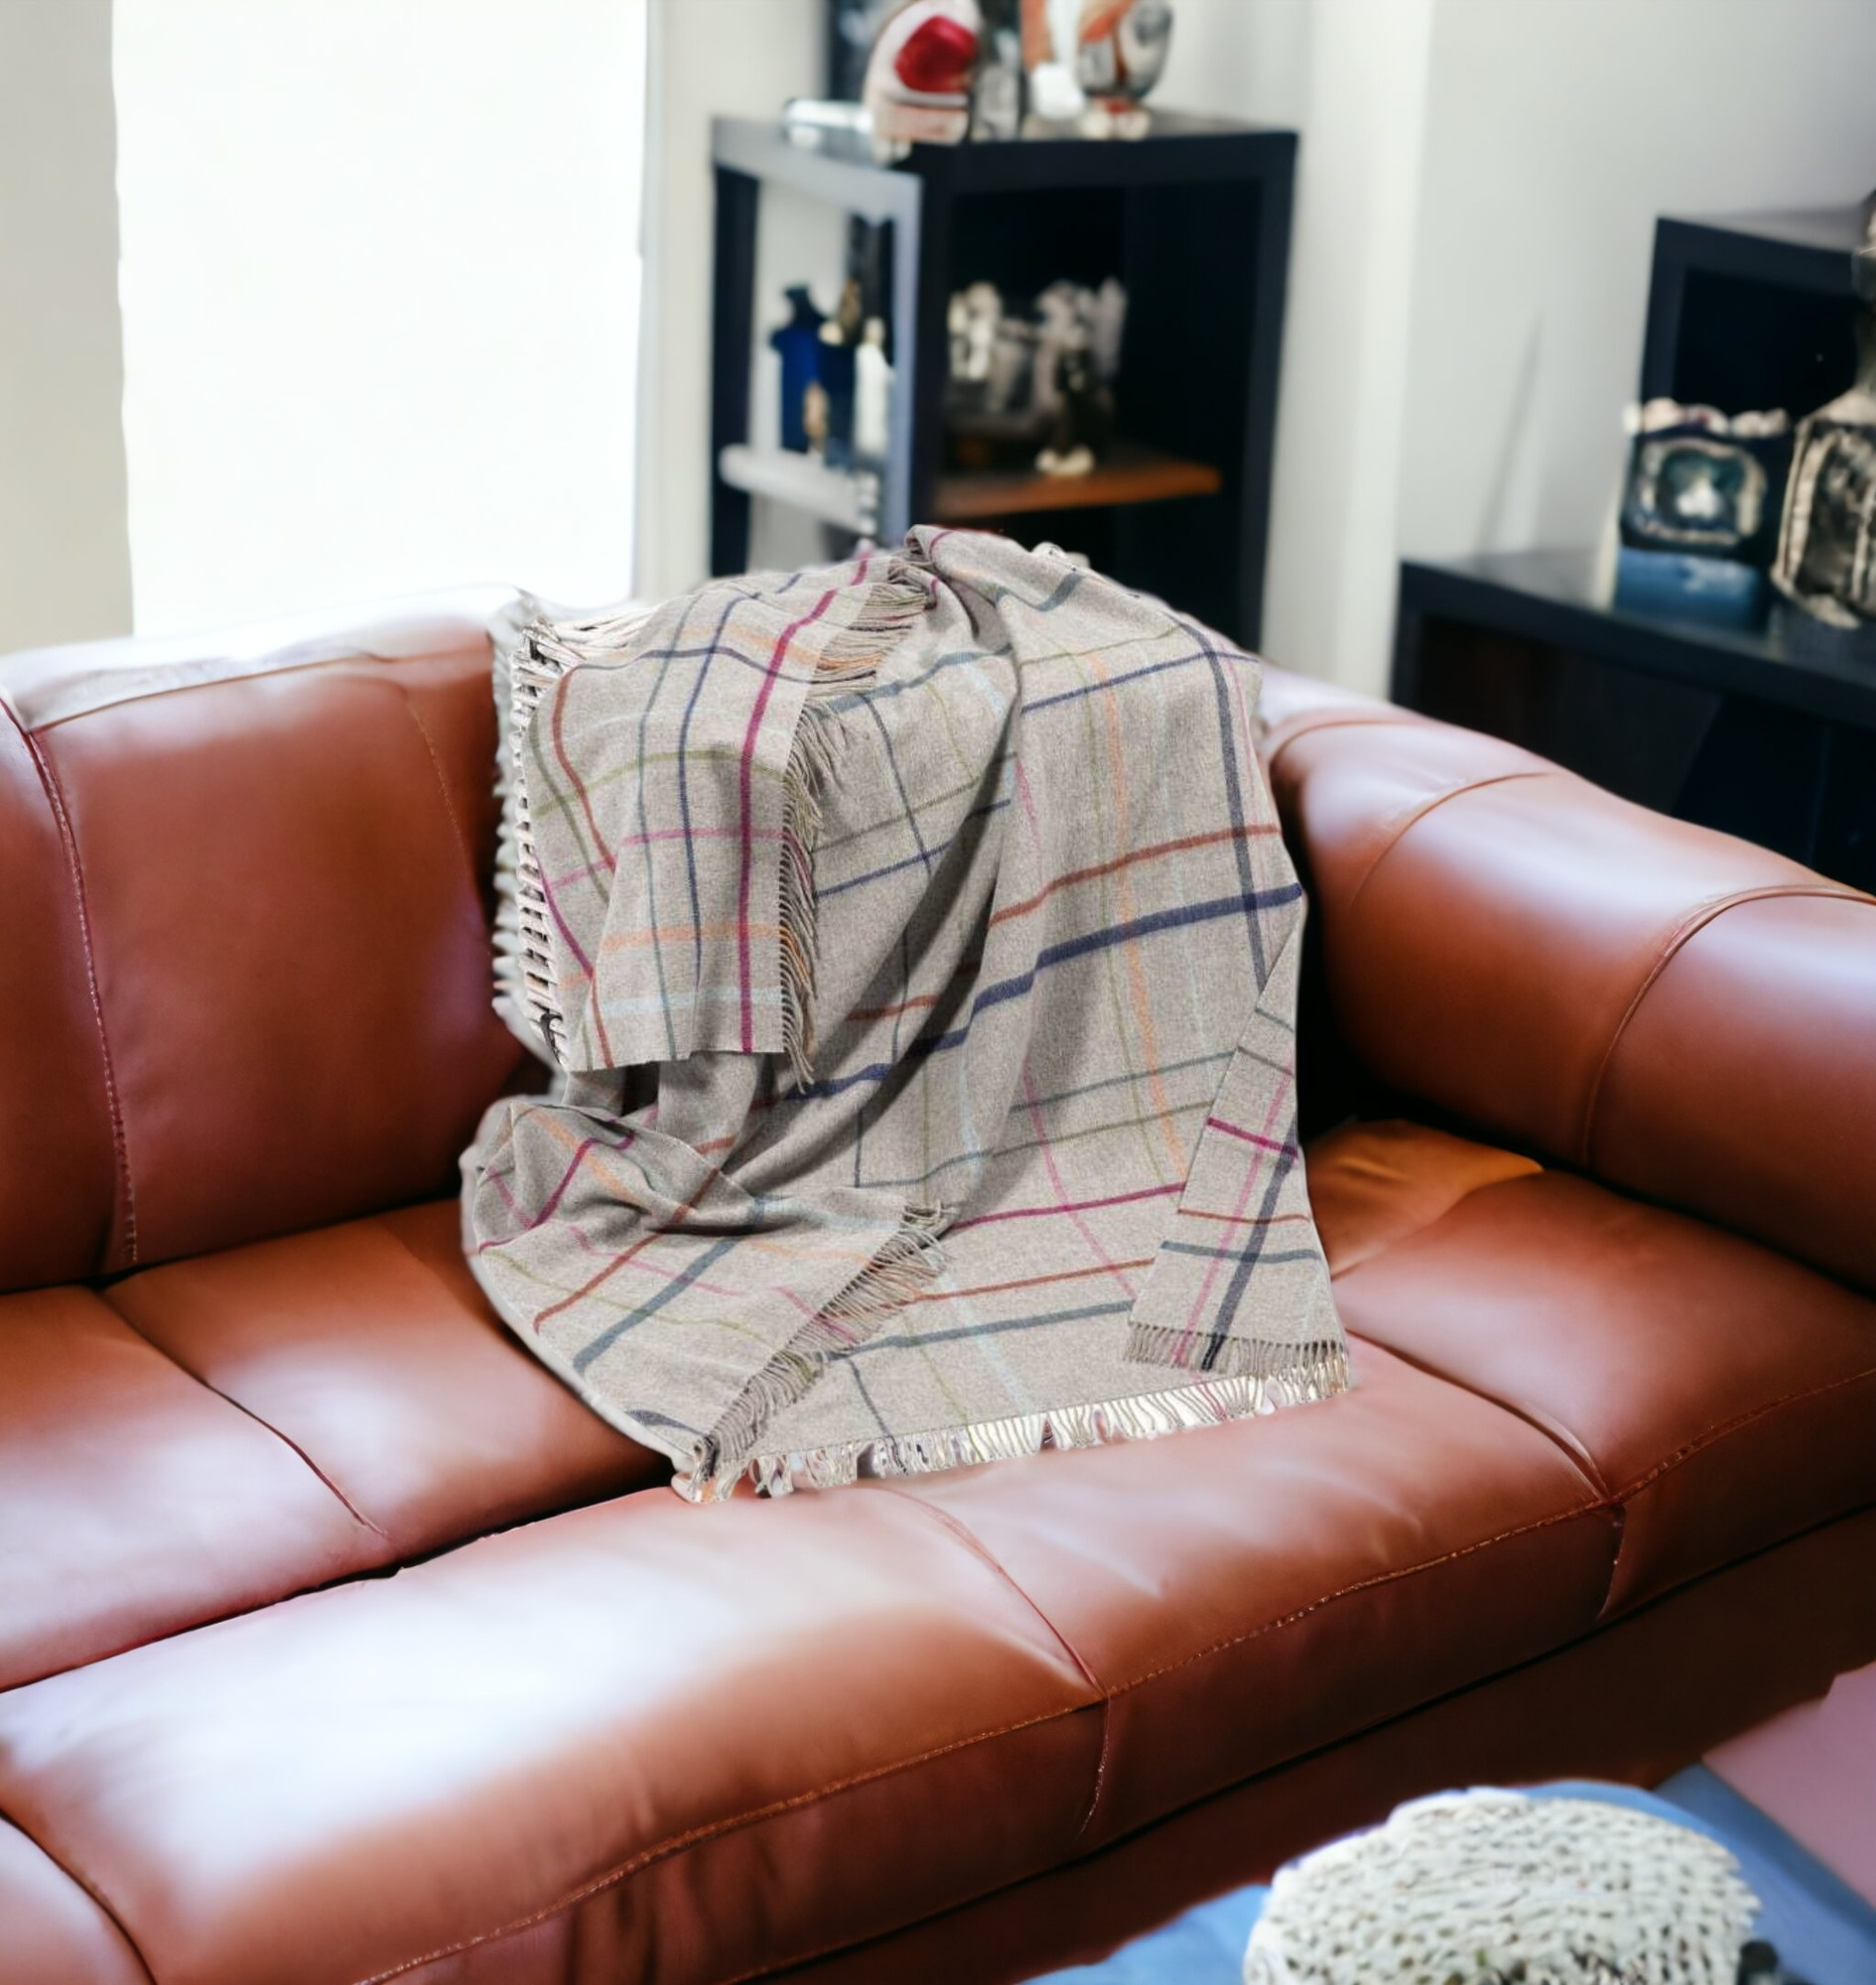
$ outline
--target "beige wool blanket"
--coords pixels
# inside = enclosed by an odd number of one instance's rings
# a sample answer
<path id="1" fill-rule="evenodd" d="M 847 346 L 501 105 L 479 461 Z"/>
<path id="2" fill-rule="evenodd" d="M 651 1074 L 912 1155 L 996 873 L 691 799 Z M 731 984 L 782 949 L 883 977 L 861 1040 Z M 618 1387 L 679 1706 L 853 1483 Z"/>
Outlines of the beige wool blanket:
<path id="1" fill-rule="evenodd" d="M 1323 1397 L 1346 1386 L 1345 1352 L 1296 1145 L 1292 1035 L 1304 904 L 1252 743 L 1259 666 L 1201 626 L 1073 565 L 988 535 L 919 528 L 899 553 L 807 573 L 720 581 L 633 621 L 530 629 L 521 664 L 547 681 L 523 747 L 531 1009 L 565 1077 L 557 1097 L 500 1100 L 465 1160 L 466 1244 L 478 1278 L 519 1338 L 612 1424 L 673 1458 L 685 1496 L 720 1498 L 745 1479 L 771 1493 L 1167 1432 Z"/>

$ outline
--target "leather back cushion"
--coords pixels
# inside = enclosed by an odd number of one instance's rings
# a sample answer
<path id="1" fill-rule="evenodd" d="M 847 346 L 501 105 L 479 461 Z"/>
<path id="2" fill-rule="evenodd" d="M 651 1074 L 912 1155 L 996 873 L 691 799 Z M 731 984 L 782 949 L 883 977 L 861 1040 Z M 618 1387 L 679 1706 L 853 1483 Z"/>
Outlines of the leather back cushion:
<path id="1" fill-rule="evenodd" d="M 1268 755 L 1280 808 L 1311 877 L 1335 1021 L 1348 1043 L 1382 1080 L 1551 1157 L 1754 1235 L 1868 1288 L 1876 1283 L 1876 902 L 1765 850 L 1633 806 L 1514 746 L 1377 705 L 1299 698 L 1291 681 L 1279 686 Z"/>
<path id="2" fill-rule="evenodd" d="M 1 804 L 25 823 L 0 843 L 0 890 L 29 948 L 0 966 L 7 1117 L 0 1138 L 0 1287 L 123 1268 L 325 1223 L 446 1189 L 479 1111 L 510 1075 L 519 1050 L 491 1013 L 485 878 L 492 868 L 494 731 L 483 621 L 474 613 L 429 606 L 355 626 L 327 620 L 223 645 L 124 643 L 17 658 L 0 669 L 23 766 L 7 760 Z M 21 1189 L 62 1209 L 43 1235 L 14 1212 Z M 25 1071 L 30 1111 L 13 1097 L 14 1061 Z"/>
<path id="3" fill-rule="evenodd" d="M 59 1281 L 90 1270 L 103 1255 L 111 1217 L 115 1165 L 99 1035 L 92 1003 L 80 927 L 61 828 L 30 739 L 7 711 L 0 711 L 0 1288 Z"/>

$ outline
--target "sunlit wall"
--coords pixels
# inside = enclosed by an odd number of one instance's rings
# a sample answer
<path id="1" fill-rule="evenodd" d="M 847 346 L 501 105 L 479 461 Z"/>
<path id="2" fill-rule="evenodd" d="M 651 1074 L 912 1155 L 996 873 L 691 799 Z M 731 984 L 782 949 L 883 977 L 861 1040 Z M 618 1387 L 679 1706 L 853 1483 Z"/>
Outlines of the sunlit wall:
<path id="1" fill-rule="evenodd" d="M 506 579 L 572 603 L 615 597 L 630 582 L 644 101 L 644 0 L 116 0 L 114 43 L 129 525 L 136 629 L 173 632 L 248 615 L 471 580 Z"/>

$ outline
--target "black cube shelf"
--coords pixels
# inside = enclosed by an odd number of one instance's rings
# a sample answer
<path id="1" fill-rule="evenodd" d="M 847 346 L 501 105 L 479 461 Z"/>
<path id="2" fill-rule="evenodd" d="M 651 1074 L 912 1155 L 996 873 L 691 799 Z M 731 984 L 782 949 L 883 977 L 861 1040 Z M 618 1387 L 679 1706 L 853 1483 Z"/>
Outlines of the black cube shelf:
<path id="1" fill-rule="evenodd" d="M 712 571 L 737 572 L 748 562 L 751 494 L 789 500 L 851 535 L 862 528 L 838 476 L 750 432 L 762 189 L 784 187 L 890 229 L 891 311 L 895 373 L 890 449 L 880 482 L 875 534 L 890 543 L 915 521 L 967 523 L 1064 542 L 1125 583 L 1157 593 L 1252 646 L 1261 628 L 1272 455 L 1296 143 L 1294 134 L 1159 112 L 1152 136 L 1135 142 L 1064 137 L 915 147 L 899 166 L 877 166 L 864 144 L 836 135 L 812 150 L 792 143 L 777 124 L 719 118 L 713 129 L 717 189 L 713 372 Z M 948 298 L 976 279 L 1027 296 L 1062 277 L 1095 285 L 1112 274 L 1128 288 L 1129 311 L 1116 403 L 1117 440 L 1093 475 L 1077 478 L 946 466 L 944 442 Z"/>
<path id="2" fill-rule="evenodd" d="M 1848 655 L 1810 651 L 1790 618 L 1760 630 L 1724 629 L 1614 608 L 1593 553 L 1534 551 L 1403 564 L 1393 692 L 1405 706 L 1520 743 L 1640 804 L 1765 845 L 1850 885 L 1876 890 L 1876 667 Z"/>
<path id="3" fill-rule="evenodd" d="M 1728 414 L 1783 407 L 1796 419 L 1844 391 L 1853 381 L 1855 303 L 1849 284 L 1849 257 L 1859 235 L 1857 211 L 1849 208 L 1697 219 L 1663 216 L 1657 223 L 1641 380 L 1641 395 L 1716 406 Z"/>

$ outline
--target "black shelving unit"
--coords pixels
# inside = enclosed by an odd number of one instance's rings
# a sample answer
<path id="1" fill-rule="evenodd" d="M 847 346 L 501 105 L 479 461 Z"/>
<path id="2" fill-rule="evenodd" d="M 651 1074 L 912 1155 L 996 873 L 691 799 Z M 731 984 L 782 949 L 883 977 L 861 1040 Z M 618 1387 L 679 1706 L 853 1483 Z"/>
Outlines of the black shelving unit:
<path id="1" fill-rule="evenodd" d="M 1591 551 L 1540 551 L 1402 565 L 1392 693 L 1401 704 L 1522 743 L 1644 805 L 1764 844 L 1852 885 L 1876 889 L 1876 661 L 1794 610 L 1776 606 L 1766 626 L 1742 629 L 1616 606 L 1609 576 Z M 1855 376 L 1855 307 L 1848 266 L 1858 215 L 1850 209 L 1658 222 L 1640 395 L 1715 405 L 1728 414 L 1783 407 L 1797 419 L 1846 389 Z"/>
<path id="2" fill-rule="evenodd" d="M 1796 419 L 1847 389 L 1855 373 L 1855 303 L 1849 287 L 1849 256 L 1858 238 L 1858 211 L 1848 208 L 1698 219 L 1665 216 L 1657 221 L 1640 394 L 1716 406 L 1729 413 L 1784 407 Z"/>
<path id="3" fill-rule="evenodd" d="M 1294 134 L 1159 112 L 1152 137 L 1131 142 L 1066 137 L 915 147 L 899 166 L 879 167 L 862 143 L 837 137 L 812 150 L 792 143 L 777 125 L 726 117 L 713 126 L 716 181 L 712 567 L 721 574 L 747 564 L 752 493 L 794 502 L 853 534 L 869 523 L 888 543 L 915 521 L 964 522 L 1069 544 L 1125 583 L 1157 592 L 1250 646 L 1261 627 L 1272 454 L 1296 144 Z M 890 446 L 873 517 L 846 503 L 842 483 L 749 432 L 758 297 L 754 294 L 763 188 L 783 186 L 889 228 L 894 385 Z M 946 311 L 951 293 L 978 279 L 1025 296 L 1062 277 L 1095 285 L 1112 274 L 1126 285 L 1130 306 L 1116 405 L 1117 442 L 1094 476 L 1067 479 L 948 466 L 945 456 Z"/>

